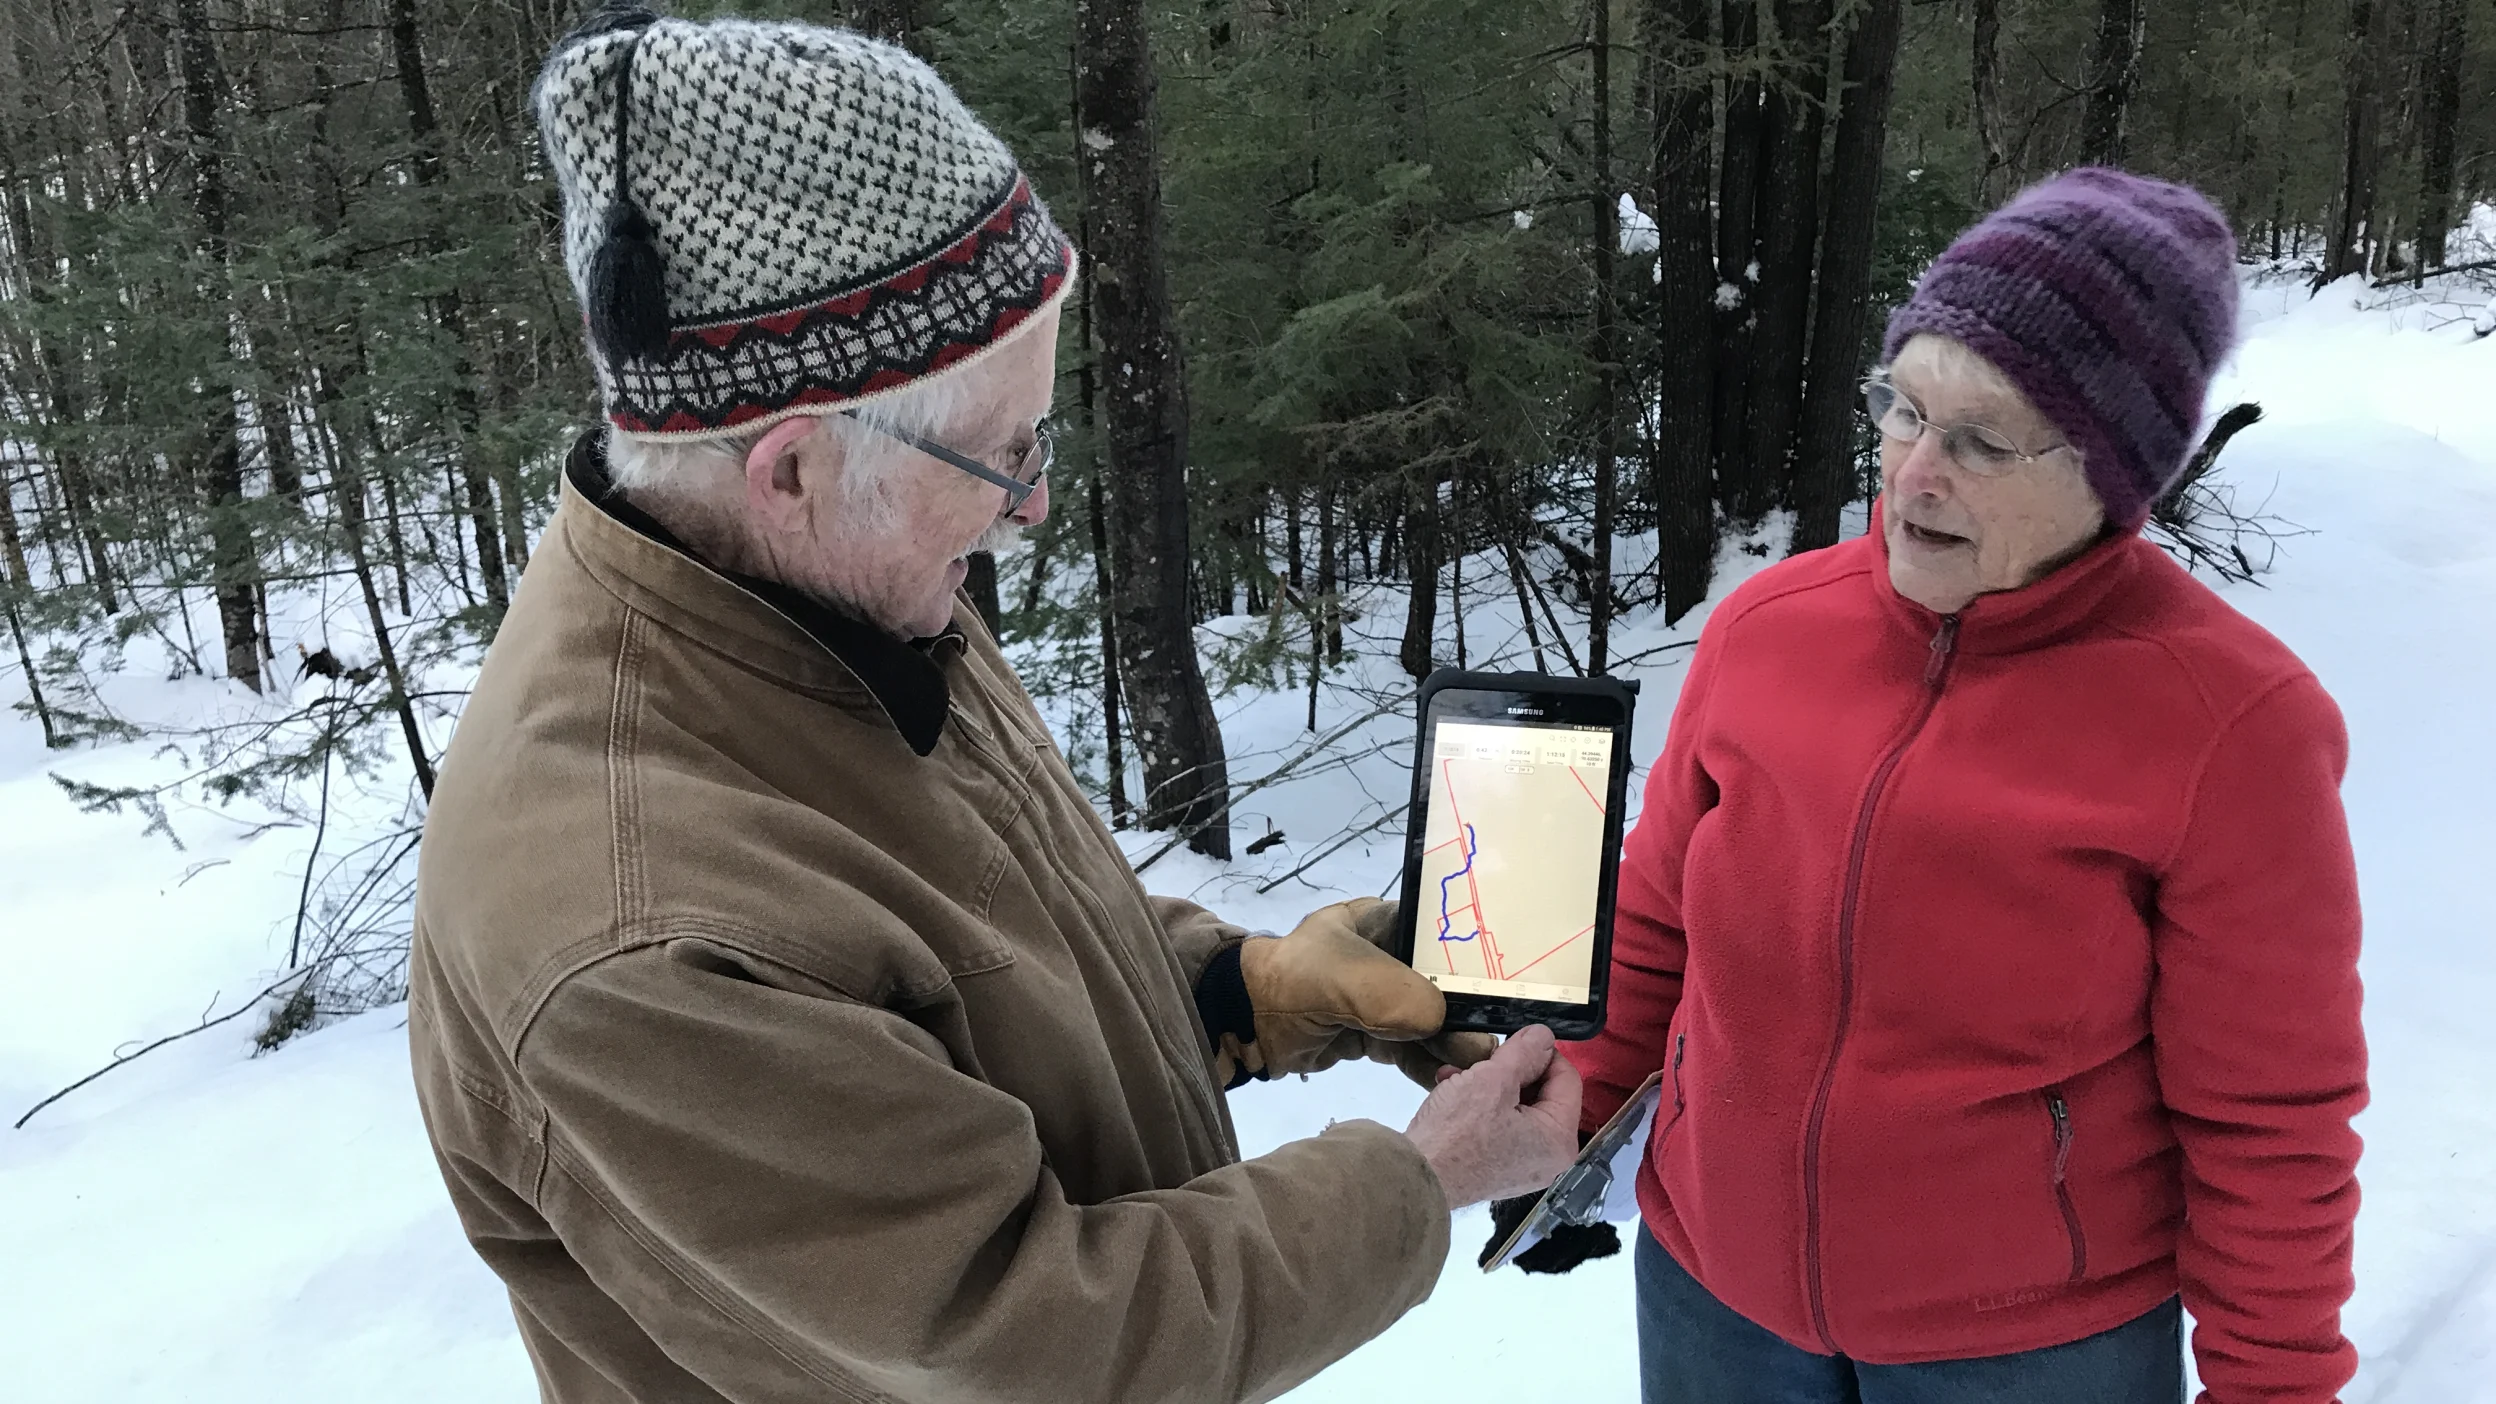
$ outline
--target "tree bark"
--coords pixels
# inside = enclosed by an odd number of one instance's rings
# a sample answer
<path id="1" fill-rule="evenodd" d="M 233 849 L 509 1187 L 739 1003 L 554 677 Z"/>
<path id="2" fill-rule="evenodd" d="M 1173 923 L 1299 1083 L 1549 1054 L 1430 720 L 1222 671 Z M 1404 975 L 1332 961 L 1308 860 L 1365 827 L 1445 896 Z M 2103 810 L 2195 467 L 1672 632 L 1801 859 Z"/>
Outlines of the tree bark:
<path id="1" fill-rule="evenodd" d="M 1738 518 L 1739 506 L 1767 496 L 1752 484 L 1760 474 L 1747 456 L 1752 399 L 1751 372 L 1759 257 L 1755 235 L 1760 172 L 1766 139 L 1764 84 L 1754 75 L 1728 83 L 1716 211 L 1716 342 L 1712 381 L 1713 427 L 1711 437 L 1715 496 Z M 1753 75 L 1758 73 L 1759 9 L 1764 0 L 1723 0 L 1720 17 L 1723 59 Z"/>
<path id="2" fill-rule="evenodd" d="M 993 554 L 985 551 L 972 553 L 966 558 L 967 572 L 964 587 L 981 619 L 992 635 L 1002 638 L 1002 610 L 997 563 Z"/>
<path id="3" fill-rule="evenodd" d="M 1790 501 L 1811 310 L 1826 89 L 1830 0 L 1786 0 L 1777 7 L 1778 80 L 1770 89 L 1767 103 L 1768 153 L 1760 174 L 1759 234 L 1761 273 L 1755 297 L 1756 326 L 1747 373 L 1752 399 L 1745 443 L 1748 470 L 1731 499 L 1732 514 L 1748 524 Z"/>
<path id="4" fill-rule="evenodd" d="M 2343 167 L 2338 212 L 2319 283 L 2366 271 L 2365 237 L 2373 220 L 2380 160 L 2380 107 L 2374 42 L 2389 0 L 2350 0 L 2348 33 L 2341 62 L 2345 92 L 2343 128 Z"/>
<path id="5" fill-rule="evenodd" d="M 1075 98 L 1093 246 L 1089 251 L 1103 363 L 1106 466 L 1114 485 L 1109 504 L 1127 567 L 1116 582 L 1119 657 L 1136 746 L 1145 771 L 1144 825 L 1190 830 L 1189 847 L 1219 859 L 1230 857 L 1227 769 L 1221 738 L 1195 649 L 1188 597 L 1189 527 L 1185 477 L 1187 421 L 1183 362 L 1163 264 L 1161 195 L 1154 125 L 1155 86 L 1144 0 L 1077 0 Z"/>
<path id="6" fill-rule="evenodd" d="M 47 305 L 55 295 L 49 274 L 54 265 L 47 241 L 39 230 L 26 181 L 19 171 L 13 142 L 4 123 L 0 125 L 0 214 L 5 216 L 27 299 L 36 306 Z M 114 571 L 93 505 L 85 459 L 76 449 L 64 446 L 53 452 L 55 472 L 90 584 L 106 616 L 120 612 Z M 67 426 L 82 420 L 81 402 L 59 346 L 46 337 L 37 351 L 44 392 L 50 403 L 52 423 Z M 28 67 L 31 50 L 21 40 L 18 50 L 21 67 Z"/>
<path id="7" fill-rule="evenodd" d="M 436 777 L 404 671 L 389 630 L 366 542 L 365 482 L 332 431 L 331 481 L 338 517 L 385 679 L 390 689 L 390 707 L 398 718 L 420 792 L 429 804 L 433 795 Z"/>
<path id="8" fill-rule="evenodd" d="M 1399 648 L 1399 662 L 1408 674 L 1418 680 L 1426 677 L 1436 666 L 1434 651 L 1439 552 L 1436 474 L 1419 474 L 1408 486 L 1403 532 L 1408 591 L 1407 617 Z"/>
<path id="9" fill-rule="evenodd" d="M 1610 0 L 1590 0 L 1593 120 L 1591 137 L 1595 192 L 1591 210 L 1593 293 L 1593 358 L 1596 364 L 1592 551 L 1596 584 L 1589 601 L 1589 668 L 1595 675 L 1606 672 L 1612 609 L 1611 583 L 1619 427 L 1617 318 L 1615 265 L 1619 239 L 1618 194 L 1611 163 Z M 1459 663 L 1462 667 L 1461 603 L 1458 599 Z"/>
<path id="10" fill-rule="evenodd" d="M 0 547 L 5 547 L 5 555 L 0 557 L 0 594 L 32 706 L 39 721 L 46 749 L 56 749 L 63 743 L 41 687 L 40 678 L 22 624 L 18 600 L 33 597 L 33 577 L 23 550 L 14 501 L 14 484 L 0 474 Z"/>
<path id="11" fill-rule="evenodd" d="M 1332 482 L 1321 486 L 1318 497 L 1319 528 L 1316 591 L 1324 627 L 1324 659 L 1330 663 L 1340 661 L 1343 654 L 1342 611 L 1339 594 L 1343 563 L 1338 534 L 1338 515 Z"/>
<path id="12" fill-rule="evenodd" d="M 1702 63 L 1712 0 L 1646 0 L 1643 37 L 1652 103 L 1651 189 L 1659 243 L 1655 296 L 1658 417 L 1651 472 L 1658 526 L 1658 566 L 1666 623 L 1677 622 L 1707 596 L 1717 547 L 1714 497 L 1712 383 L 1717 348 L 1712 329 L 1717 279 L 1712 250 L 1710 137 L 1714 123 L 1713 93 Z"/>
<path id="13" fill-rule="evenodd" d="M 201 442 L 211 542 L 213 590 L 221 622 L 228 675 L 258 693 L 263 687 L 254 584 L 257 573 L 256 549 L 243 501 L 238 415 L 233 388 L 222 374 L 205 377 Z M 217 109 L 222 82 L 205 16 L 205 0 L 178 0 L 177 10 L 185 127 L 192 172 L 192 201 L 209 288 L 205 312 L 222 327 L 230 321 L 228 198 Z"/>
<path id="14" fill-rule="evenodd" d="M 1902 22 L 1902 0 L 1868 0 L 1848 41 L 1820 264 L 1797 472 L 1795 552 L 1836 545 L 1841 512 L 1857 491 L 1852 448 L 1869 313 L 1869 279 L 1884 160 L 1886 129 Z"/>
<path id="15" fill-rule="evenodd" d="M 2426 274 L 2445 264 L 2447 237 L 2454 222 L 2457 179 L 2457 135 L 2464 59 L 2467 46 L 2466 19 L 2469 0 L 2435 0 L 2424 68 L 2416 279 L 2422 283 Z"/>
<path id="16" fill-rule="evenodd" d="M 2009 165 L 1999 90 L 2000 0 L 1972 0 L 1972 48 L 1973 124 L 1979 143 L 1981 163 L 1975 184 L 1975 202 L 1979 209 L 1991 209 L 2000 199 L 2000 186 Z"/>
<path id="17" fill-rule="evenodd" d="M 2128 108 L 2139 76 L 2139 55 L 2146 15 L 2144 0 L 2102 0 L 2096 35 L 2087 102 L 2082 122 L 2081 163 L 2089 165 L 2119 165 L 2126 157 Z"/>
<path id="18" fill-rule="evenodd" d="M 498 614 L 509 605 L 509 589 L 490 479 L 479 457 L 481 416 L 475 389 L 462 300 L 455 289 L 428 300 L 452 352 L 452 410 L 459 434 L 453 448 L 476 551 L 478 572 L 488 600 Z M 441 137 L 431 98 L 414 0 L 391 0 L 391 41 L 414 154 L 415 171 L 419 186 L 438 190 L 442 174 Z M 437 212 L 429 212 L 428 243 L 437 253 L 446 245 Z"/>

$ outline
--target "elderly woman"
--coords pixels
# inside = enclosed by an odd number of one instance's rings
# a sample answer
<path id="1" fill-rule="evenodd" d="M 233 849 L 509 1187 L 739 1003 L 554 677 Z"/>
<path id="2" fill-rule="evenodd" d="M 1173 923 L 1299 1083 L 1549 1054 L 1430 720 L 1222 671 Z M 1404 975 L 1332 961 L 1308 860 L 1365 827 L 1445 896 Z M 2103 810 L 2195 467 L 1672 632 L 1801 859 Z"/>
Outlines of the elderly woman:
<path id="1" fill-rule="evenodd" d="M 2358 1111 L 2365 1101 L 2356 879 L 2338 792 L 2347 740 L 2334 704 L 2294 654 L 2141 537 L 2151 505 L 2178 473 L 2235 330 L 2234 239 L 2220 214 L 2188 188 L 2086 169 L 2031 189 L 1954 243 L 1894 317 L 1866 399 L 1882 439 L 1882 490 L 1869 536 L 1767 569 L 1732 595 L 1707 624 L 1623 861 L 1608 1030 L 1569 1054 L 1585 1076 L 1588 1128 L 1660 1068 L 1667 1087 L 1637 1184 L 1645 1223 L 1636 1258 L 1642 1368 L 1648 1404 L 2145 1403 L 2183 1398 L 2181 1310 L 2213 1404 L 2325 1404 L 2354 1372 L 2337 1316 L 2350 1291 Z"/>

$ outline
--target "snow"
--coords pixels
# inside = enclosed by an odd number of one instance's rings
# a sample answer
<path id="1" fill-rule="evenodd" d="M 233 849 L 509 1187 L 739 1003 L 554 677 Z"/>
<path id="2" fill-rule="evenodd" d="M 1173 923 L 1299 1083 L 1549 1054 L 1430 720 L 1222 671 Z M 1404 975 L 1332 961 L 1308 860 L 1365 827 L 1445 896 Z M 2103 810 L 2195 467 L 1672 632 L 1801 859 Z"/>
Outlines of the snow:
<path id="1" fill-rule="evenodd" d="M 1618 203 L 1618 251 L 1625 254 L 1653 254 L 1660 248 L 1660 232 L 1654 218 L 1639 207 L 1631 195 L 1625 192 L 1620 195 Z"/>
<path id="2" fill-rule="evenodd" d="M 2490 297 L 2455 279 L 2425 295 L 2249 280 L 2246 343 L 2213 400 L 2258 399 L 2268 415 L 2228 447 L 2218 479 L 2240 502 L 2294 526 L 2263 585 L 2230 587 L 2229 598 L 2300 651 L 2343 706 L 2354 741 L 2346 792 L 2364 883 L 2373 1080 L 2350 1331 L 2365 1359 L 2348 1404 L 2496 1404 L 2496 972 L 2496 882 L 2496 727 L 2496 339 L 2476 334 Z M 255 1058 L 251 1015 L 143 1058 L 48 1108 L 0 1144 L 0 1321 L 6 1321 L 8 1398 L 28 1404 L 159 1398 L 242 1404 L 312 1380 L 335 1397 L 521 1404 L 536 1392 L 499 1286 L 461 1241 L 424 1140 L 408 1079 L 401 1007 L 344 1020 Z M 260 811 L 169 803 L 178 852 L 136 814 L 82 815 L 47 773 L 118 785 L 170 780 L 192 762 L 145 742 L 47 754 L 30 718 L 0 718 L 0 1118 L 7 1119 L 129 1044 L 175 1032 L 263 987 L 284 964 L 310 833 L 299 823 L 253 833 Z M 1554 1280 L 1473 1269 L 1488 1223 L 1479 1210 L 1460 1215 L 1438 1294 L 1386 1333 L 1291 1396 L 1299 1404 L 1445 1396 L 1570 1401 L 1635 1397 L 1632 1304 L 1626 1256 Z M 1231 865 L 1173 853 L 1146 872 L 1154 889 L 1195 896 L 1249 925 L 1283 929 L 1313 905 L 1391 883 L 1395 829 L 1350 833 L 1400 803 L 1409 715 L 1395 711 L 1348 734 L 1345 760 L 1243 799 L 1242 838 L 1271 823 L 1287 842 Z M 1364 1066 L 1233 1094 L 1251 1154 L 1354 1115 L 1402 1126 L 1420 1095 L 1389 1071 Z M 1220 700 L 1236 778 L 1255 779 L 1305 744 L 1305 673 Z M 1320 691 L 1320 728 L 1348 723 L 1403 685 L 1390 660 L 1402 606 L 1385 591 L 1360 601 L 1358 658 Z M 219 682 L 165 681 L 136 642 L 129 671 L 101 682 L 119 712 L 136 718 L 239 719 L 272 709 Z M 1634 615 L 1614 641 L 1645 683 L 1633 753 L 1653 757 L 1702 611 L 1673 629 Z M 1468 662 L 1530 667 L 1501 562 L 1466 562 Z M 387 825 L 405 801 L 394 751 L 372 775 L 346 776 L 330 843 Z M 1728 543 L 1718 595 L 1774 557 L 1782 526 L 1771 524 L 1760 556 Z M 1206 628 L 1210 652 L 1257 638 L 1267 621 L 1232 617 Z M 1623 572 L 1651 558 L 1652 541 L 1621 541 Z M 279 636 L 320 638 L 309 605 Z M 1051 721 L 1071 727 L 1083 701 L 1059 698 Z M 1345 836 L 1351 841 L 1295 878 L 1284 876 Z"/>

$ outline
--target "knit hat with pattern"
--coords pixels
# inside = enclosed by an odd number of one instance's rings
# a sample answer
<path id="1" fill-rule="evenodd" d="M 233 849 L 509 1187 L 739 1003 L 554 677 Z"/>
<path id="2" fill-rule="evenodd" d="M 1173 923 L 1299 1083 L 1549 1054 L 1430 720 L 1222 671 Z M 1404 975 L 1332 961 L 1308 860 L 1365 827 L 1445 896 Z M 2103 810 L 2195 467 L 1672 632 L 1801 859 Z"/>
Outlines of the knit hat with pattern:
<path id="1" fill-rule="evenodd" d="M 1027 326 L 1070 287 L 1074 253 L 1007 151 L 925 63 L 900 48 L 850 32 L 804 24 L 674 20 L 635 7 L 609 7 L 554 47 L 533 94 L 544 143 L 564 200 L 566 265 L 584 306 L 606 414 L 617 428 L 658 438 L 695 439 L 751 430 L 797 414 L 834 412 L 971 362 Z"/>
<path id="2" fill-rule="evenodd" d="M 1891 360 L 1916 333 L 1934 333 L 1957 339 L 1999 368 L 2082 453 L 2088 479 L 2115 525 L 2136 530 L 2181 470 L 2198 435 L 2209 379 L 2236 344 L 2235 239 L 2222 213 L 2192 188 L 2104 168 L 2084 168 L 2032 187 L 1961 235 L 1936 261 L 1888 323 L 1883 358 Z"/>

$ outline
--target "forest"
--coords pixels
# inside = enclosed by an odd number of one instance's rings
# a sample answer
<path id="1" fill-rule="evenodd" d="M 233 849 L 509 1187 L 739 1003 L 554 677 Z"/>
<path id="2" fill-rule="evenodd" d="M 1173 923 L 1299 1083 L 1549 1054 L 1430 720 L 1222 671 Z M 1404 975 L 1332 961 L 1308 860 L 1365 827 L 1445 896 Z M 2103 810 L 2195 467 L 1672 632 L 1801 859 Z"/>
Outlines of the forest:
<path id="1" fill-rule="evenodd" d="M 1513 599 L 1543 667 L 1598 674 L 1614 666 L 1613 623 L 1633 612 L 1687 613 L 1730 543 L 1828 546 L 1868 487 L 1859 387 L 1889 308 L 1957 231 L 2032 179 L 2107 162 L 2197 184 L 2231 213 L 2245 258 L 2321 286 L 2352 276 L 2387 286 L 2454 268 L 2447 236 L 2496 186 L 2496 0 L 752 0 L 668 9 L 850 23 L 921 53 L 1006 140 L 1093 267 L 1061 333 L 1055 514 L 1024 550 L 973 575 L 979 607 L 1029 659 L 1032 688 L 1098 698 L 1068 747 L 1109 815 L 1229 857 L 1231 781 L 1212 698 L 1243 681 L 1314 688 L 1345 655 L 1345 614 L 1361 585 L 1393 583 L 1405 673 L 1466 662 L 1465 601 Z M 564 448 L 597 414 L 556 204 L 528 105 L 538 61 L 589 5 L 547 0 L 0 0 L 0 586 L 15 699 L 57 747 L 131 735 L 93 693 L 133 639 L 156 639 L 178 667 L 277 695 L 308 674 L 333 683 L 312 709 L 238 722 L 190 750 L 187 779 L 225 796 L 300 787 L 338 762 L 407 781 L 414 832 L 463 688 L 547 525 Z M 1208 659 L 1197 626 L 1239 614 L 1273 621 L 1261 644 Z M 270 603 L 312 592 L 353 623 L 334 644 Z M 86 804 L 148 806 L 151 793 L 64 783 Z M 2189 540 L 2189 501 L 2165 516 Z"/>

